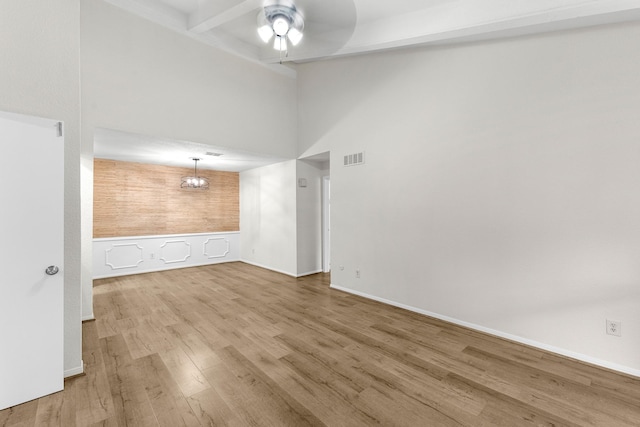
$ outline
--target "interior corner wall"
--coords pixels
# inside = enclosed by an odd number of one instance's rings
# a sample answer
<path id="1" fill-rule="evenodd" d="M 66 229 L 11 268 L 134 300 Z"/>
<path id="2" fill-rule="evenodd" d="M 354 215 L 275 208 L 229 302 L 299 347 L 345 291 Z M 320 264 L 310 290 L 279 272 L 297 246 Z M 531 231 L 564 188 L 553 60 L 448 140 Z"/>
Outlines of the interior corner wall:
<path id="1" fill-rule="evenodd" d="M 79 61 L 79 0 L 4 0 L 0 17 L 0 54 L 3 65 L 0 69 L 0 110 L 64 121 L 65 151 L 65 162 L 64 279 L 64 375 L 82 373 L 81 284 L 82 279 L 81 262 L 80 151 L 80 110 L 79 106 L 80 88 Z"/>
<path id="2" fill-rule="evenodd" d="M 241 233 L 240 248 L 240 257 L 242 261 L 293 276 L 297 276 L 296 199 L 296 159 L 249 170 L 240 173 L 240 229 Z"/>
<path id="3" fill-rule="evenodd" d="M 331 168 L 332 286 L 439 317 L 640 376 L 640 228 L 637 223 L 640 216 L 640 143 L 640 57 L 636 51 L 640 38 L 640 23 L 629 23 L 471 44 L 397 51 L 304 64 L 298 68 L 300 153 L 306 155 L 331 150 Z M 365 165 L 342 167 L 342 155 L 365 151 Z M 605 334 L 605 318 L 623 322 L 621 338 Z"/>

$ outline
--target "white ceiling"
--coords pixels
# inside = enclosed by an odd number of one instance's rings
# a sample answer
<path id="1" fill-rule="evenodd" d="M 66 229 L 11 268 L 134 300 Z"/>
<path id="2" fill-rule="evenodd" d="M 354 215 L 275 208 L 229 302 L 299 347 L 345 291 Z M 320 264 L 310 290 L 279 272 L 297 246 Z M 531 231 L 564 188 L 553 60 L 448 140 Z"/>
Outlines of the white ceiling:
<path id="1" fill-rule="evenodd" d="M 256 62 L 271 64 L 281 62 L 305 62 L 338 55 L 348 55 L 418 45 L 469 41 L 565 29 L 598 24 L 640 19 L 640 1 L 635 0 L 372 0 L 105 0 L 113 4 L 179 32 Z M 287 57 L 280 58 L 279 53 L 259 39 L 256 29 L 256 18 L 261 6 L 280 2 L 292 2 L 303 15 L 305 22 L 304 37 L 300 45 L 290 49 Z"/>
<path id="2" fill-rule="evenodd" d="M 186 141 L 163 139 L 113 130 L 99 128 L 94 131 L 94 156 L 99 158 L 123 161 L 183 167 L 195 167 L 192 158 L 196 157 L 201 159 L 198 163 L 198 168 L 234 172 L 238 172 L 284 161 L 285 159 L 276 157 L 198 143 Z"/>
<path id="3" fill-rule="evenodd" d="M 190 37 L 291 76 L 291 68 L 280 64 L 312 61 L 337 56 L 352 55 L 413 46 L 464 42 L 552 31 L 640 19 L 640 0 L 105 0 L 110 3 Z M 240 171 L 280 161 L 279 159 L 183 141 L 171 141 L 107 130 L 97 130 L 94 151 L 96 157 L 180 166 L 192 166 L 191 156 L 203 157 L 198 167 L 221 170 Z M 282 58 L 270 45 L 265 45 L 257 35 L 257 15 L 264 3 L 293 1 L 305 20 L 304 37 L 299 45 L 290 49 L 287 57 Z M 205 156 L 208 151 L 223 153 L 220 157 Z"/>

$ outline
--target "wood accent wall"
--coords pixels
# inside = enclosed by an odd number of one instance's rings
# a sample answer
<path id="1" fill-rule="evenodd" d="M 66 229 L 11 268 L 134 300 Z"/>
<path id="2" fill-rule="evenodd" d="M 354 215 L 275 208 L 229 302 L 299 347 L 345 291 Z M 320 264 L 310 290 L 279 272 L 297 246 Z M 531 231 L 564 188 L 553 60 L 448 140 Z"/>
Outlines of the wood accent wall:
<path id="1" fill-rule="evenodd" d="M 239 231 L 239 174 L 235 172 L 226 172 L 198 169 L 198 175 L 208 177 L 210 181 L 210 189 L 205 191 L 180 189 L 181 177 L 193 174 L 193 169 L 100 159 L 94 159 L 94 217 L 93 238 L 214 232 Z"/>

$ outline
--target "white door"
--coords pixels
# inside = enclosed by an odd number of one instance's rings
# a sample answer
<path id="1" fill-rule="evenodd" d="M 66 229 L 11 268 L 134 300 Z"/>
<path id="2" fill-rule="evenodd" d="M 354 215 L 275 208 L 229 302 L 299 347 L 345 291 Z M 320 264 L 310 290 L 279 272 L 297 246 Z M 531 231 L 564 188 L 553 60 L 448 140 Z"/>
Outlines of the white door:
<path id="1" fill-rule="evenodd" d="M 0 112 L 0 410 L 61 390 L 63 386 L 63 291 L 64 142 L 58 122 L 51 120 Z M 55 266 L 60 270 L 55 274 L 55 268 L 46 272 L 48 266 Z"/>

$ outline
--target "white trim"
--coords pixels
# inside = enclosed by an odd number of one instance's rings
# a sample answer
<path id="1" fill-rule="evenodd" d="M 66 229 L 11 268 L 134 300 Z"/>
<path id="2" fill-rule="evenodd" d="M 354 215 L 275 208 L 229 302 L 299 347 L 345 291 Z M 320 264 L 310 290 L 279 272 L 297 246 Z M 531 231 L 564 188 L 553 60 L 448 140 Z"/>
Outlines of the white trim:
<path id="1" fill-rule="evenodd" d="M 330 176 L 322 176 L 321 214 L 322 240 L 321 238 L 322 262 L 322 272 L 329 273 L 331 269 L 330 264 L 331 257 L 330 254 Z"/>
<path id="2" fill-rule="evenodd" d="M 208 259 L 221 258 L 225 257 L 229 252 L 230 243 L 228 239 L 223 237 L 218 237 L 216 238 L 209 238 L 204 242 L 203 243 L 203 255 L 207 257 Z M 219 255 L 209 255 L 207 252 L 207 247 L 206 249 L 207 243 L 214 241 L 216 240 L 223 240 L 226 244 L 226 248 L 224 253 Z"/>
<path id="3" fill-rule="evenodd" d="M 115 244 L 110 248 L 105 250 L 105 265 L 109 267 L 113 270 L 125 269 L 130 268 L 137 268 L 139 264 L 144 261 L 142 253 L 143 253 L 143 248 L 138 245 L 139 244 L 133 243 L 125 243 L 121 244 Z M 140 252 L 140 259 L 136 261 L 136 264 L 124 265 L 118 266 L 114 266 L 109 260 L 109 255 L 114 248 L 125 247 L 129 246 L 135 246 Z"/>
<path id="4" fill-rule="evenodd" d="M 453 318 L 428 311 L 361 292 L 333 284 L 331 284 L 330 288 L 359 296 L 365 298 L 434 318 L 471 329 L 516 342 L 564 356 L 594 365 L 623 373 L 640 378 L 640 370 L 589 356 L 517 336 Z"/>
<path id="5" fill-rule="evenodd" d="M 239 261 L 240 243 L 240 232 L 217 232 L 213 233 L 199 233 L 158 236 L 126 237 L 93 239 L 93 279 L 97 279 L 149 272 L 159 271 L 181 267 L 199 266 L 224 262 Z M 225 253 L 215 257 L 207 256 L 205 252 L 206 245 L 202 244 L 215 239 L 222 239 L 227 243 Z M 121 252 L 115 263 L 105 258 L 113 248 L 126 245 L 139 248 L 140 252 L 139 256 L 131 248 L 128 253 Z M 122 264 L 118 270 L 105 263 Z M 125 264 L 128 268 L 124 268 Z"/>
<path id="6" fill-rule="evenodd" d="M 193 233 L 183 234 L 176 234 L 156 235 L 134 236 L 113 237 L 99 238 L 93 238 L 93 242 L 119 241 L 124 240 L 140 240 L 147 239 L 168 238 L 189 237 L 198 236 L 219 235 L 240 234 L 240 231 L 232 231 L 228 232 Z"/>
<path id="7" fill-rule="evenodd" d="M 52 119 L 33 115 L 13 112 L 5 111 L 0 110 L 0 118 L 6 118 L 4 119 L 15 121 L 26 124 L 46 128 L 50 128 L 55 131 L 59 123 L 64 123 L 57 120 Z"/>
<path id="8" fill-rule="evenodd" d="M 295 274 L 281 270 L 273 268 L 254 262 L 242 259 L 239 261 L 248 264 L 261 268 L 282 274 L 295 278 L 298 278 L 306 276 L 323 272 L 322 269 L 315 270 L 299 274 Z"/>
<path id="9" fill-rule="evenodd" d="M 84 373 L 84 364 L 82 360 L 80 362 L 80 366 L 78 367 L 69 369 L 64 371 L 64 378 L 67 378 L 72 376 L 79 375 Z"/>
<path id="10" fill-rule="evenodd" d="M 133 271 L 123 272 L 120 274 L 114 274 L 94 276 L 93 279 L 94 280 L 115 277 L 150 273 L 178 269 L 196 267 L 220 264 L 234 262 L 241 262 L 241 260 L 235 260 L 221 261 L 213 263 L 209 262 L 197 263 L 185 265 L 170 265 L 166 264 L 161 268 L 157 268 L 147 269 L 143 271 Z"/>
<path id="11" fill-rule="evenodd" d="M 87 321 L 91 321 L 95 320 L 94 312 L 90 314 L 85 316 L 81 318 L 82 323 L 83 322 Z"/>
<path id="12" fill-rule="evenodd" d="M 302 277 L 319 273 L 322 273 L 323 271 L 322 269 L 319 269 L 315 270 L 303 273 L 298 273 L 296 277 Z"/>
<path id="13" fill-rule="evenodd" d="M 240 259 L 240 263 L 241 262 L 248 264 L 268 270 L 283 274 L 292 277 L 296 278 L 299 277 L 295 274 L 281 270 L 277 269 L 257 263 L 251 261 L 243 260 L 245 259 Z"/>
<path id="14" fill-rule="evenodd" d="M 187 242 L 188 241 L 184 240 L 168 240 L 162 243 L 160 247 L 160 255 L 159 260 L 166 264 L 175 263 L 183 263 L 191 257 L 191 244 Z M 165 259 L 163 252 L 167 245 L 174 243 L 182 243 L 186 246 L 188 250 L 182 259 L 169 260 Z"/>

